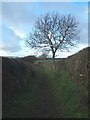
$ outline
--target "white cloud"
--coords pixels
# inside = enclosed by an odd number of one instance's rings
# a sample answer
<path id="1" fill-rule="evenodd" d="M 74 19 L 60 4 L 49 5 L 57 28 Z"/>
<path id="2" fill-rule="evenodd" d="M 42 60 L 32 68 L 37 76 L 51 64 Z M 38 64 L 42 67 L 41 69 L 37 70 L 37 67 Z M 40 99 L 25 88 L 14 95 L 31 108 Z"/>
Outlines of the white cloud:
<path id="1" fill-rule="evenodd" d="M 22 57 L 31 55 L 35 55 L 38 56 L 42 54 L 43 53 L 39 51 L 39 52 L 33 49 L 27 48 L 26 49 L 23 43 L 23 49 L 18 52 L 16 52 L 12 53 L 7 51 L 1 50 L 0 51 L 0 56 L 13 56 L 13 57 L 17 56 Z M 84 48 L 88 47 L 88 43 L 86 44 L 78 44 L 78 46 L 73 49 L 70 50 L 70 52 L 64 51 L 66 52 L 57 52 L 56 54 L 56 58 L 60 57 L 61 58 L 67 58 L 67 57 L 76 53 Z M 52 55 L 51 51 L 49 54 L 50 58 Z"/>
<path id="2" fill-rule="evenodd" d="M 2 45 L 0 46 L 3 51 L 6 51 L 14 53 L 15 52 L 21 50 L 21 48 L 20 44 L 21 38 L 15 34 L 13 30 L 8 27 L 7 28 L 4 24 L 2 27 L 2 34 L 3 32 L 2 37 Z"/>
<path id="3" fill-rule="evenodd" d="M 0 56 L 12 56 L 11 53 L 8 52 L 4 50 L 0 49 Z"/>
<path id="4" fill-rule="evenodd" d="M 26 34 L 19 29 L 20 28 L 16 28 L 12 26 L 8 28 L 12 29 L 10 30 L 14 30 L 13 31 L 17 36 L 21 38 L 21 39 L 25 37 Z"/>

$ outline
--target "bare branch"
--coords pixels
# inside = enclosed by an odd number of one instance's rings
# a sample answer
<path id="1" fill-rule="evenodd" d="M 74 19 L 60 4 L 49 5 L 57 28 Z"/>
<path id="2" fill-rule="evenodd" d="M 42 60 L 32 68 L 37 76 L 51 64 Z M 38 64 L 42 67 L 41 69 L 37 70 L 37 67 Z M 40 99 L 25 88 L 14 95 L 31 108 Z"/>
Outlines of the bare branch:
<path id="1" fill-rule="evenodd" d="M 74 46 L 75 44 L 75 40 L 76 42 L 79 38 L 78 24 L 79 24 L 77 20 L 75 19 L 76 18 L 70 15 L 71 14 L 67 15 L 63 15 L 61 16 L 60 14 L 56 13 L 51 13 L 53 14 L 48 13 L 43 16 L 39 17 L 35 24 L 34 28 L 36 29 L 32 32 L 34 33 L 30 33 L 28 39 L 27 38 L 27 43 L 33 48 L 43 48 L 43 47 L 47 50 L 49 48 L 50 48 L 49 50 L 51 49 L 53 55 L 55 58 L 55 54 L 58 49 L 66 49 L 67 47 L 69 48 L 70 46 Z"/>

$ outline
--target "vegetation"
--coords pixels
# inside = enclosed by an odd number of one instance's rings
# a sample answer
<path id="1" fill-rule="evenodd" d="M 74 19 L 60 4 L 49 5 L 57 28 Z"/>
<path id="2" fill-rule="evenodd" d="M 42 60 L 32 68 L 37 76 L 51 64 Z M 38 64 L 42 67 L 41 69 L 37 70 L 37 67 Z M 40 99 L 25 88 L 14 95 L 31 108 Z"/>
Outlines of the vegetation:
<path id="1" fill-rule="evenodd" d="M 82 117 L 80 118 L 88 117 L 88 101 L 87 103 L 88 95 L 88 91 L 85 85 L 84 87 L 83 84 L 80 84 L 76 81 L 80 81 L 78 80 L 73 79 L 73 76 L 70 75 L 69 71 L 67 71 L 65 67 L 64 68 L 64 64 L 62 68 L 62 65 L 58 72 L 56 72 L 52 71 L 52 67 L 51 69 L 47 62 L 45 63 L 45 65 L 43 65 L 44 69 L 48 76 L 49 80 L 50 80 L 54 90 L 56 91 L 55 93 L 57 97 L 57 104 L 58 102 L 60 103 L 61 101 L 61 105 L 57 107 L 61 107 L 62 106 L 64 113 L 64 117 L 69 118 L 77 118 Z M 58 103 L 57 105 L 59 105 Z"/>
<path id="2" fill-rule="evenodd" d="M 81 95 L 82 86 L 80 86 L 72 79 L 67 71 L 63 68 L 58 73 L 53 71 L 52 70 L 48 64 L 44 62 L 44 63 L 39 64 L 37 68 L 35 69 L 34 70 L 34 76 L 30 80 L 27 86 L 23 88 L 22 92 L 18 94 L 12 102 L 8 105 L 8 109 L 3 116 L 3 117 L 18 118 L 87 118 L 88 116 L 87 105 L 85 108 L 83 105 L 81 101 L 82 96 Z"/>
<path id="3" fill-rule="evenodd" d="M 87 115 L 88 111 L 86 106 L 86 109 L 81 103 L 82 86 L 77 85 L 75 81 L 71 78 L 69 74 L 66 70 L 62 69 L 59 73 L 55 73 L 54 76 L 50 79 L 54 90 L 56 95 L 57 101 L 57 108 L 59 111 L 59 107 L 62 107 L 65 119 L 66 118 L 72 118 L 87 117 L 88 113 Z M 61 106 L 60 104 L 61 102 Z M 84 95 L 84 92 L 83 93 Z"/>

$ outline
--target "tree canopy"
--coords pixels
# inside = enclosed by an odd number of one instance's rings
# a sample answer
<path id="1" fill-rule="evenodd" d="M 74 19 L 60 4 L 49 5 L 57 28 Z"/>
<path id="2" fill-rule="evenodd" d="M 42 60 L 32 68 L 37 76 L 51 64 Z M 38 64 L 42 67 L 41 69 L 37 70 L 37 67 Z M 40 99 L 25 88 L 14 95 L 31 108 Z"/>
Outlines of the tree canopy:
<path id="1" fill-rule="evenodd" d="M 46 14 L 39 17 L 35 23 L 34 28 L 32 32 L 33 33 L 30 33 L 27 40 L 26 41 L 30 47 L 37 49 L 39 49 L 43 48 L 47 51 L 52 51 L 52 57 L 54 60 L 57 50 L 63 50 L 67 49 L 68 51 L 68 48 L 75 46 L 77 42 L 79 39 L 79 31 L 78 27 L 79 23 L 74 16 L 70 15 L 71 14 L 66 15 L 62 15 L 56 12 L 57 13 L 46 13 Z"/>

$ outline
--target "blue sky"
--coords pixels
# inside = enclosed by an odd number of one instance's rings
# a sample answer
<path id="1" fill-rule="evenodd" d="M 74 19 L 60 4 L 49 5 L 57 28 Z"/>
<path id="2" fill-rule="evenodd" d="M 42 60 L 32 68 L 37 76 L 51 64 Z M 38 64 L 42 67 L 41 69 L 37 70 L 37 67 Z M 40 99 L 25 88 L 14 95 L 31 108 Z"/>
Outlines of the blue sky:
<path id="1" fill-rule="evenodd" d="M 2 41 L 0 41 L 0 55 L 5 56 L 25 56 L 35 54 L 40 54 L 42 53 L 37 53 L 36 51 L 32 49 L 27 47 L 25 44 L 25 36 L 27 36 L 32 30 L 33 26 L 35 22 L 39 16 L 44 14 L 47 12 L 51 12 L 56 11 L 61 14 L 65 14 L 69 13 L 77 18 L 77 21 L 78 19 L 80 23 L 79 27 L 81 31 L 80 34 L 80 40 L 78 46 L 69 52 L 57 53 L 57 56 L 60 57 L 66 57 L 70 55 L 75 53 L 81 49 L 82 49 L 88 46 L 88 2 L 73 2 L 70 0 L 71 2 L 2 2 L 2 10 L 0 16 L 1 18 L 2 16 L 2 25 L 0 21 L 0 25 L 2 28 Z M 1 3 L 0 5 L 1 7 Z"/>

